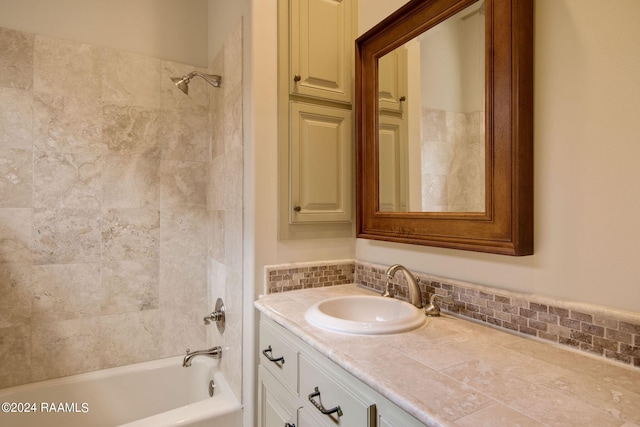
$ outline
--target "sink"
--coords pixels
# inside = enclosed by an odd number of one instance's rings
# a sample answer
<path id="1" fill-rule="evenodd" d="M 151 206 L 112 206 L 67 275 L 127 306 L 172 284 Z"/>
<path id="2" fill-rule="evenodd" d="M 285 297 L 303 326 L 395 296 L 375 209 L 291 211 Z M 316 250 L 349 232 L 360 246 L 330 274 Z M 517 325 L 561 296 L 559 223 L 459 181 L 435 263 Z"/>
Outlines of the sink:
<path id="1" fill-rule="evenodd" d="M 331 331 L 352 334 L 378 335 L 403 332 L 415 329 L 423 325 L 426 320 L 424 313 L 412 304 L 401 300 L 377 296 L 369 296 L 359 295 L 357 296 L 345 296 L 325 299 L 311 306 L 305 313 L 305 319 L 313 325 Z"/>

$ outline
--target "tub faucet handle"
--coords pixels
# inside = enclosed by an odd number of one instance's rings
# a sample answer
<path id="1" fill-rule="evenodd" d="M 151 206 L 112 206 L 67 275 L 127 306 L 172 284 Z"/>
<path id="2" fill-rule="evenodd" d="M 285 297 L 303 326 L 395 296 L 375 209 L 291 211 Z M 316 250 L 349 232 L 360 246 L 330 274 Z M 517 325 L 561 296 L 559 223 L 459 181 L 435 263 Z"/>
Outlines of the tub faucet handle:
<path id="1" fill-rule="evenodd" d="M 211 313 L 204 317 L 204 324 L 208 326 L 211 322 L 215 322 L 217 327 L 220 334 L 223 334 L 225 327 L 225 306 L 223 300 L 220 298 L 218 298 L 215 307 L 215 311 L 211 312 Z"/>

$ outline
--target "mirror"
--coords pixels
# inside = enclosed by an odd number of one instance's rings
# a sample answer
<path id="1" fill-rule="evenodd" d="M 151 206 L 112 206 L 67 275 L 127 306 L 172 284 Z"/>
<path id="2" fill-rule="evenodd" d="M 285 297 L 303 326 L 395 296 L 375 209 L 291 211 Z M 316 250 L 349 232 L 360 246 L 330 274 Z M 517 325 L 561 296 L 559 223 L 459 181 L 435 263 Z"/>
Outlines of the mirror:
<path id="1" fill-rule="evenodd" d="M 533 52 L 533 0 L 412 0 L 357 39 L 356 73 L 357 131 L 357 237 L 520 256 L 533 253 Z"/>
<path id="2" fill-rule="evenodd" d="M 379 147 L 378 165 L 379 211 L 394 212 L 485 212 L 484 82 L 485 60 L 484 53 L 485 9 L 483 0 L 472 4 L 378 59 L 378 79 Z"/>

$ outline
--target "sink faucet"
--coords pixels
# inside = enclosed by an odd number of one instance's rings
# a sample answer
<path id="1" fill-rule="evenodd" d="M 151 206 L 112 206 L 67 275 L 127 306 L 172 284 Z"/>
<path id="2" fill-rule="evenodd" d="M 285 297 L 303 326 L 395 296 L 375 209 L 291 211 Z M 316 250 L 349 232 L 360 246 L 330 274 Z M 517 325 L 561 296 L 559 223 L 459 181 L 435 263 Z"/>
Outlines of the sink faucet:
<path id="1" fill-rule="evenodd" d="M 220 359 L 222 355 L 222 349 L 220 346 L 216 346 L 209 349 L 203 350 L 199 350 L 191 352 L 189 349 L 186 350 L 186 354 L 183 361 L 183 367 L 190 367 L 192 359 L 197 356 L 204 355 L 212 357 L 215 359 Z"/>
<path id="2" fill-rule="evenodd" d="M 423 308 L 421 291 L 415 278 L 405 267 L 399 264 L 395 264 L 390 266 L 386 272 L 387 280 L 385 290 L 382 295 L 385 297 L 393 297 L 389 289 L 390 287 L 390 282 L 398 270 L 402 270 L 408 283 L 409 295 L 409 302 L 418 308 Z"/>

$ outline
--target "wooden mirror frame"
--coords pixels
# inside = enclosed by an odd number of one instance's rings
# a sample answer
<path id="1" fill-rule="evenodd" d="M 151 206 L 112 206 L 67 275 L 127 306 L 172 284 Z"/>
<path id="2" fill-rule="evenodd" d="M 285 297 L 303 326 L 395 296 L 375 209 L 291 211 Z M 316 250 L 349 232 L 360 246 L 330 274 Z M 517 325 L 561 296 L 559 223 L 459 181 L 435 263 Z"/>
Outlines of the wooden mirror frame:
<path id="1" fill-rule="evenodd" d="M 475 2 L 475 0 L 412 0 L 356 40 L 356 95 L 357 151 L 356 178 L 357 237 L 363 238 L 518 256 L 533 254 L 533 0 L 486 0 L 485 50 L 486 132 L 486 195 L 485 212 L 475 213 L 419 212 L 379 212 L 378 175 L 378 77 L 377 61 L 381 57 Z"/>

